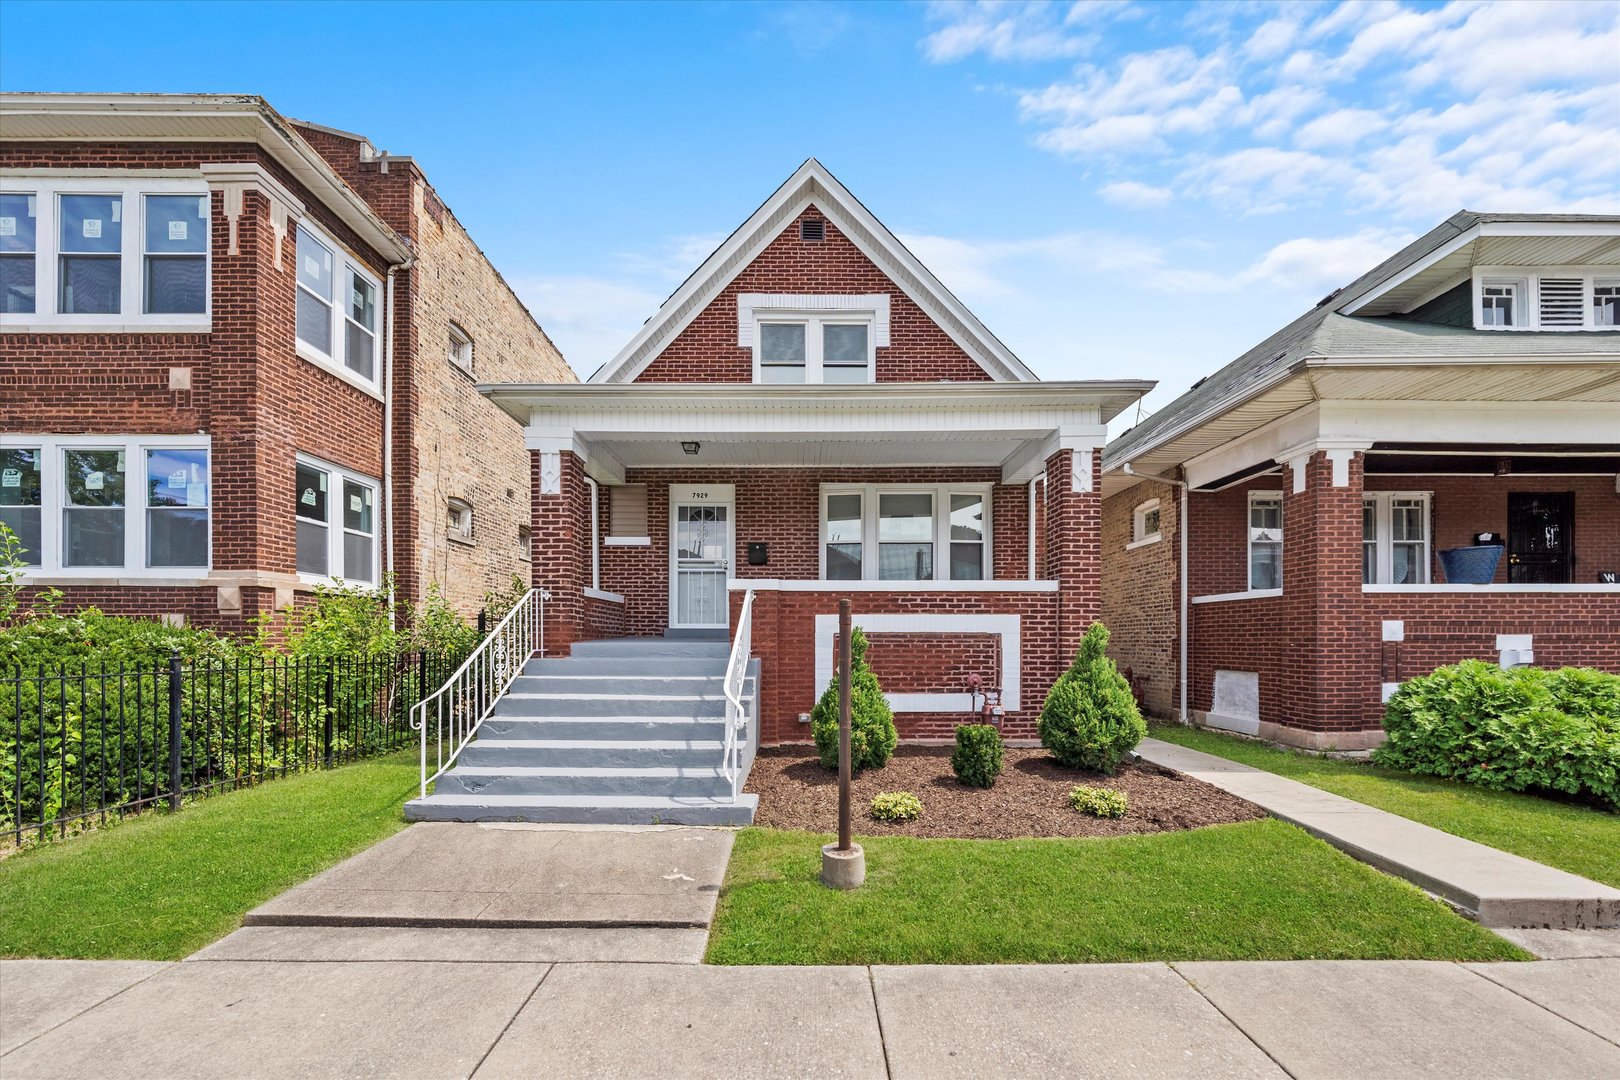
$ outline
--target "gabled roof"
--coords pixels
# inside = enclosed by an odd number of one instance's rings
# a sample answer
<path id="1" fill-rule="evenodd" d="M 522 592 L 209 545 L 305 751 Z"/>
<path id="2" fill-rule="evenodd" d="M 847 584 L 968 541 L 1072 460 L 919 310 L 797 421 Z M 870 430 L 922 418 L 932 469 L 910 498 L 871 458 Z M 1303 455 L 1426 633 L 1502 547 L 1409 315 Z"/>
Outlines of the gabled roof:
<path id="1" fill-rule="evenodd" d="M 1602 258 L 1620 254 L 1620 215 L 1492 214 L 1461 211 L 1328 297 L 1111 442 L 1105 453 L 1105 469 L 1125 462 L 1222 412 L 1286 375 L 1307 357 L 1444 356 L 1518 357 L 1600 353 L 1620 355 L 1620 333 L 1499 333 L 1342 313 L 1373 310 L 1366 302 L 1451 257 L 1486 236 L 1519 237 L 1538 235 L 1585 237 L 1589 244 L 1602 244 Z M 1455 272 L 1448 269 L 1433 279 L 1443 285 Z"/>
<path id="2" fill-rule="evenodd" d="M 692 273 L 613 359 L 591 376 L 590 383 L 631 381 L 754 260 L 810 203 L 814 203 L 833 223 L 986 372 L 999 381 L 1034 381 L 1035 375 L 968 310 L 919 260 L 816 159 L 808 159 Z"/>

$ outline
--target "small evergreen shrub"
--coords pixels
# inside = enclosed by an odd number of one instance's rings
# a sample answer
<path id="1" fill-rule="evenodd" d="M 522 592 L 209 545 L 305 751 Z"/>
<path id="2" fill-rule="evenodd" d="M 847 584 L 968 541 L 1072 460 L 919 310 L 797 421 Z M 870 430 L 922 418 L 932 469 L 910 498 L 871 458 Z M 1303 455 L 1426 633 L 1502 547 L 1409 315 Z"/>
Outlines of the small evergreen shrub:
<path id="1" fill-rule="evenodd" d="M 1114 789 L 1081 785 L 1076 785 L 1071 791 L 1069 797 L 1071 805 L 1076 811 L 1101 818 L 1123 818 L 1128 810 L 1128 799 L 1125 793 Z"/>
<path id="2" fill-rule="evenodd" d="M 1038 727 L 1041 742 L 1062 765 L 1111 774 L 1123 758 L 1146 734 L 1146 727 L 1128 683 L 1105 653 L 1110 634 L 1103 624 L 1095 621 L 1085 634 L 1072 666 L 1053 684 L 1041 711 Z"/>
<path id="3" fill-rule="evenodd" d="M 991 788 L 1003 768 L 1003 741 L 999 729 L 987 724 L 963 724 L 956 728 L 956 742 L 951 761 L 953 771 L 960 782 L 970 787 Z"/>
<path id="4" fill-rule="evenodd" d="M 883 767 L 892 755 L 898 740 L 892 712 L 875 675 L 866 664 L 867 640 L 858 626 L 851 633 L 851 775 L 864 769 Z M 836 673 L 812 711 L 812 733 L 822 766 L 835 771 L 838 767 L 839 741 L 838 708 L 838 678 Z"/>
<path id="5" fill-rule="evenodd" d="M 1377 764 L 1509 791 L 1553 791 L 1591 799 L 1620 812 L 1620 676 L 1580 667 L 1554 671 L 1532 668 L 1505 669 L 1477 660 L 1468 660 L 1404 682 L 1388 702 L 1384 722 L 1388 738 L 1372 755 Z"/>
<path id="6" fill-rule="evenodd" d="M 893 823 L 912 821 L 921 816 L 923 808 L 920 799 L 910 792 L 898 791 L 880 793 L 873 800 L 871 806 L 871 816 L 878 821 Z"/>

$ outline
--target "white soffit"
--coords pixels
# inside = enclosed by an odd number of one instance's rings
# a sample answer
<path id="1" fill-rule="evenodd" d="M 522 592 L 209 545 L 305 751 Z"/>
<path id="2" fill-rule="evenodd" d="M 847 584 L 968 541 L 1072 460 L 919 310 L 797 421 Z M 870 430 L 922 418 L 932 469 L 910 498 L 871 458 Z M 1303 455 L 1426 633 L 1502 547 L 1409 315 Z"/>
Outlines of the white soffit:
<path id="1" fill-rule="evenodd" d="M 587 380 L 592 383 L 632 382 L 682 330 L 694 320 L 810 203 L 816 205 L 831 221 L 986 372 L 999 381 L 1035 381 L 1035 376 L 937 278 L 816 159 L 810 158 L 698 267 L 617 355 Z"/>

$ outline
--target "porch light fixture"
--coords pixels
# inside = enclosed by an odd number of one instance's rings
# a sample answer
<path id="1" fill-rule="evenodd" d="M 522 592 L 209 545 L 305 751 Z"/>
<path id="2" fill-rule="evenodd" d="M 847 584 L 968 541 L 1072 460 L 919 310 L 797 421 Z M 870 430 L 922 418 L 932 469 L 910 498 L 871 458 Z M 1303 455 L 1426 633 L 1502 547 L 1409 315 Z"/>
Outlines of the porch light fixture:
<path id="1" fill-rule="evenodd" d="M 700 445 L 699 441 L 682 441 L 681 446 L 685 454 L 695 456 L 699 453 Z"/>

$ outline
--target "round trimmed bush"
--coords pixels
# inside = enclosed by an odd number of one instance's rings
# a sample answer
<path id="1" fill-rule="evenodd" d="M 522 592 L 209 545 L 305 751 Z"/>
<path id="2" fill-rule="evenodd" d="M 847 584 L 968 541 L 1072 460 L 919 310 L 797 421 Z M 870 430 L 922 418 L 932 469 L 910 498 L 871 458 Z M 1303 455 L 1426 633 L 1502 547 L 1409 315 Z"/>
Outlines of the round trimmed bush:
<path id="1" fill-rule="evenodd" d="M 851 697 L 851 775 L 867 768 L 879 768 L 885 765 L 899 742 L 893 715 L 877 679 L 865 662 L 867 640 L 858 626 L 851 633 L 852 674 Z M 835 771 L 838 767 L 839 741 L 838 706 L 838 678 L 836 673 L 812 711 L 812 734 L 822 766 Z"/>
<path id="2" fill-rule="evenodd" d="M 1115 772 L 1124 756 L 1146 736 L 1146 726 L 1127 681 L 1105 653 L 1110 634 L 1103 624 L 1095 621 L 1085 634 L 1072 666 L 1054 683 L 1042 708 L 1038 728 L 1041 743 L 1064 766 L 1109 774 Z"/>
<path id="3" fill-rule="evenodd" d="M 879 793 L 873 800 L 871 806 L 871 816 L 878 821 L 895 823 L 912 821 L 921 816 L 923 808 L 920 799 L 912 793 L 903 791 Z"/>
<path id="4" fill-rule="evenodd" d="M 967 786 L 981 788 L 991 788 L 1003 767 L 1003 742 L 1000 731 L 991 724 L 964 724 L 957 727 L 955 732 L 956 742 L 951 761 L 953 771 L 960 782 Z"/>
<path id="5" fill-rule="evenodd" d="M 1069 798 L 1071 805 L 1076 811 L 1101 818 L 1122 818 L 1128 813 L 1128 799 L 1125 793 L 1115 789 L 1077 785 L 1071 790 Z"/>

